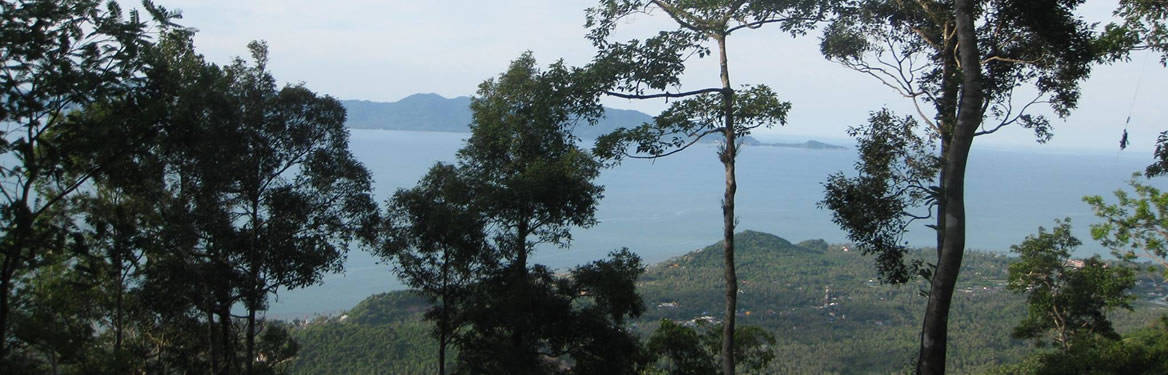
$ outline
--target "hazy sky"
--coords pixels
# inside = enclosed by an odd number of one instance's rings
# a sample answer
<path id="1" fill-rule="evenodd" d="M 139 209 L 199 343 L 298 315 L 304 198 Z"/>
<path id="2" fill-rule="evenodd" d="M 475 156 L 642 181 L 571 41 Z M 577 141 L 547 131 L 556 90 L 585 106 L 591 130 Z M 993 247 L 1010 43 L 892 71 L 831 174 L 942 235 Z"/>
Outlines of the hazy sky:
<path id="1" fill-rule="evenodd" d="M 270 47 L 270 68 L 279 81 L 304 83 L 311 89 L 343 99 L 395 101 L 414 93 L 435 93 L 448 97 L 473 95 L 479 82 L 502 72 L 510 61 L 526 50 L 531 50 L 542 65 L 561 58 L 571 65 L 585 64 L 595 51 L 584 37 L 584 9 L 596 3 L 584 0 L 408 0 L 155 0 L 157 4 L 183 11 L 181 24 L 197 28 L 196 47 L 214 63 L 228 63 L 233 56 L 246 56 L 248 40 L 266 40 Z M 767 84 L 793 104 L 789 125 L 756 133 L 767 139 L 846 138 L 845 128 L 864 122 L 869 112 L 885 106 L 910 114 L 911 104 L 871 78 L 821 58 L 817 32 L 798 39 L 766 27 L 733 34 L 728 42 L 732 82 L 739 84 Z M 1096 67 L 1090 80 L 1085 83 L 1079 108 L 1066 121 L 1056 120 L 1055 138 L 1045 146 L 1036 145 L 1031 134 L 1021 128 L 977 138 L 974 145 L 1017 146 L 1060 152 L 1091 150 L 1116 151 L 1126 116 L 1131 115 L 1129 152 L 1150 154 L 1157 134 L 1168 127 L 1168 72 L 1152 54 L 1138 54 L 1131 62 Z M 681 89 L 693 89 L 717 86 L 718 79 L 715 59 L 694 60 Z M 625 26 L 621 35 L 627 38 L 650 35 L 656 27 L 670 26 L 660 17 L 642 17 Z M 1091 0 L 1082 9 L 1083 18 L 1092 22 L 1108 20 L 1115 1 Z M 667 105 L 662 101 L 633 101 L 614 99 L 605 102 L 611 107 L 635 109 L 654 114 Z"/>

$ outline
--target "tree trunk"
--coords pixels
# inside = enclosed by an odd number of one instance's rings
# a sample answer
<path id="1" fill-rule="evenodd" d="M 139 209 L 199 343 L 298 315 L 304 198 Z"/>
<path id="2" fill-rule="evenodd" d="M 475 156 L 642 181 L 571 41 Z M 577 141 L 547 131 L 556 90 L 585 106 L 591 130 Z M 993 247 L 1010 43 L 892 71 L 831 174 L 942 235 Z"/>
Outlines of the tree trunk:
<path id="1" fill-rule="evenodd" d="M 235 338 L 233 332 L 232 321 L 230 313 L 230 304 L 225 304 L 220 307 L 219 314 L 222 344 L 221 344 L 224 357 L 224 365 L 220 373 L 222 374 L 229 375 L 236 372 L 238 358 L 235 347 Z"/>
<path id="2" fill-rule="evenodd" d="M 220 366 L 220 359 L 221 355 L 219 352 L 223 349 L 218 346 L 218 341 L 215 336 L 214 329 L 214 316 L 213 309 L 209 306 L 207 306 L 205 312 L 207 320 L 207 343 L 209 347 L 210 355 L 210 369 L 209 374 L 213 375 L 218 373 L 218 370 Z M 158 353 L 162 353 L 161 348 Z M 165 361 L 161 361 L 160 362 L 165 363 Z"/>
<path id="3" fill-rule="evenodd" d="M 447 340 L 449 335 L 450 319 L 449 311 L 450 283 L 449 279 L 450 267 L 450 249 L 446 248 L 443 252 L 442 268 L 441 273 L 441 291 L 440 295 L 441 301 L 441 309 L 438 322 L 439 332 L 439 350 L 438 354 L 439 366 L 439 375 L 445 375 L 446 353 Z"/>
<path id="4" fill-rule="evenodd" d="M 944 179 L 942 189 L 945 208 L 943 233 L 944 237 L 939 259 L 933 278 L 923 328 L 918 373 L 927 375 L 944 374 L 946 362 L 947 322 L 952 296 L 964 254 L 965 234 L 964 179 L 969 154 L 975 132 L 982 120 L 981 106 L 984 99 L 981 87 L 981 74 L 973 18 L 973 6 L 970 0 L 955 0 L 955 11 L 959 56 L 962 76 L 961 97 L 950 149 L 943 165 Z"/>
<path id="5" fill-rule="evenodd" d="M 15 265 L 14 254 L 11 254 L 11 248 L 9 253 L 4 255 L 4 259 L 2 267 L 0 270 L 0 361 L 6 361 L 9 347 L 6 344 L 8 340 L 8 325 L 10 297 L 12 286 L 12 279 L 15 269 Z"/>
<path id="6" fill-rule="evenodd" d="M 442 321 L 438 322 L 441 326 L 439 330 L 439 350 L 438 354 L 439 370 L 439 375 L 445 375 L 446 353 L 447 339 L 448 335 L 446 331 L 448 329 L 444 310 Z"/>
<path id="7" fill-rule="evenodd" d="M 738 290 L 734 256 L 735 205 L 736 183 L 735 161 L 737 152 L 736 137 L 733 114 L 734 106 L 734 93 L 730 84 L 726 51 L 725 34 L 717 38 L 718 43 L 723 94 L 723 105 L 724 119 L 723 130 L 725 145 L 720 157 L 725 169 L 725 190 L 722 204 L 724 227 L 723 234 L 725 293 L 725 309 L 721 351 L 722 359 L 722 374 L 733 375 L 735 371 L 734 340 L 736 303 Z"/>
<path id="8" fill-rule="evenodd" d="M 256 308 L 252 304 L 248 309 L 247 331 L 246 344 L 245 373 L 249 375 L 253 374 L 253 363 L 255 360 L 255 338 L 256 334 L 255 330 L 256 314 Z M 254 304 L 255 300 L 253 295 L 250 302 Z"/>

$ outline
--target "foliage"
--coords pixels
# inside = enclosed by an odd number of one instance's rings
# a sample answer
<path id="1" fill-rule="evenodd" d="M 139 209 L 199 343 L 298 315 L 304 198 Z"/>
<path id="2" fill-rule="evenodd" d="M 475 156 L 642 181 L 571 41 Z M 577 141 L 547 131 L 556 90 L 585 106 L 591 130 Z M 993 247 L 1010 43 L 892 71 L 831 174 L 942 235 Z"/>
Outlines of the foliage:
<path id="1" fill-rule="evenodd" d="M 1114 339 L 1118 337 L 1106 315 L 1107 310 L 1118 308 L 1131 309 L 1132 296 L 1128 294 L 1135 282 L 1133 271 L 1121 266 L 1106 264 L 1097 256 L 1083 260 L 1081 265 L 1072 263 L 1070 258 L 1071 250 L 1081 243 L 1070 234 L 1071 227 L 1068 219 L 1060 222 L 1049 232 L 1040 227 L 1037 235 L 1027 237 L 1022 243 L 1010 247 L 1012 251 L 1019 254 L 1019 261 L 1009 266 L 1008 290 L 1027 295 L 1028 315 L 1014 330 L 1013 337 L 1037 340 L 1040 344 L 1048 332 L 1052 331 L 1053 339 L 1064 350 L 1069 350 L 1080 341 L 1088 340 L 1096 335 Z"/>
<path id="2" fill-rule="evenodd" d="M 1111 249 L 1113 254 L 1121 259 L 1133 261 L 1141 256 L 1149 258 L 1164 266 L 1163 272 L 1168 276 L 1168 239 L 1165 235 L 1165 229 L 1168 225 L 1168 217 L 1164 216 L 1168 208 L 1168 195 L 1153 187 L 1139 181 L 1139 175 L 1135 173 L 1129 183 L 1135 193 L 1134 197 L 1124 190 L 1117 190 L 1114 194 L 1118 200 L 1113 204 L 1106 203 L 1102 196 L 1088 196 L 1083 198 L 1093 209 L 1096 216 L 1103 219 L 1102 223 L 1091 225 L 1092 236 L 1103 245 Z"/>
<path id="3" fill-rule="evenodd" d="M 717 355 L 721 347 L 721 324 L 707 325 L 703 322 L 695 323 L 696 329 L 686 325 L 680 325 L 667 319 L 663 319 L 647 340 L 646 347 L 650 354 L 657 357 L 658 364 L 656 369 L 648 372 L 659 371 L 665 374 L 675 375 L 690 374 L 709 374 L 718 372 Z M 760 373 L 766 369 L 776 354 L 771 351 L 776 341 L 772 334 L 757 326 L 738 326 L 735 333 L 735 357 L 739 359 L 736 370 L 743 373 Z M 698 328 L 704 332 L 699 333 Z"/>
<path id="4" fill-rule="evenodd" d="M 368 172 L 348 152 L 343 109 L 337 101 L 296 85 L 278 89 L 266 69 L 267 51 L 262 43 L 252 43 L 254 65 L 239 59 L 226 68 L 207 63 L 193 50 L 192 31 L 167 22 L 178 15 L 146 3 L 162 28 L 152 40 L 135 13 L 125 21 L 113 1 L 104 10 L 91 1 L 48 2 L 4 3 L 5 33 L 30 33 L 11 42 L 37 42 L 62 51 L 38 50 L 42 46 L 5 47 L 7 79 L 4 123 L 26 127 L 6 139 L 4 152 L 14 152 L 16 164 L 5 164 L 5 196 L 20 204 L 9 206 L 14 230 L 5 232 L 5 289 L 3 316 L 13 318 L 2 341 L 13 351 L 0 360 L 1 367 L 17 372 L 105 373 L 164 373 L 196 371 L 282 373 L 298 349 L 281 326 L 266 324 L 258 314 L 276 288 L 295 288 L 317 283 L 325 272 L 338 270 L 350 240 L 369 237 L 373 210 Z M 72 79 L 76 82 L 19 82 L 37 69 L 44 69 L 35 79 Z M 22 17 L 44 17 L 35 23 L 53 31 L 21 26 Z M 16 288 L 12 314 L 8 315 L 8 286 Z M 46 33 L 65 46 L 48 44 L 36 33 Z M 249 313 L 241 319 L 235 315 L 237 307 Z M 19 63 L 25 57 L 41 60 Z"/>
<path id="5" fill-rule="evenodd" d="M 452 341 L 459 350 L 459 373 L 633 373 L 643 361 L 640 346 L 624 325 L 627 319 L 638 316 L 644 307 L 632 284 L 643 269 L 639 258 L 626 250 L 613 253 L 611 258 L 574 269 L 567 277 L 555 276 L 544 266 L 529 264 L 528 257 L 538 243 L 569 247 L 572 227 L 587 227 L 596 223 L 595 210 L 604 188 L 593 183 L 601 165 L 577 145 L 570 129 L 578 122 L 594 123 L 604 112 L 591 95 L 572 79 L 579 71 L 556 63 L 541 72 L 530 53 L 525 53 L 497 78 L 484 82 L 470 104 L 473 112 L 472 132 L 455 165 L 436 164 L 414 189 L 400 190 L 390 200 L 380 256 L 397 261 L 396 272 L 435 304 L 425 316 L 436 323 L 439 373 L 445 372 L 447 343 Z"/>
<path id="6" fill-rule="evenodd" d="M 833 211 L 833 221 L 847 230 L 849 237 L 865 255 L 876 255 L 877 274 L 882 281 L 897 284 L 908 282 L 914 274 L 928 271 L 919 259 L 905 263 L 904 258 L 909 251 L 902 237 L 909 225 L 924 215 L 905 215 L 909 210 L 916 207 L 936 205 L 936 193 L 931 187 L 930 181 L 936 175 L 939 165 L 937 158 L 931 155 L 934 145 L 931 138 L 923 138 L 918 131 L 919 123 L 910 116 L 900 117 L 885 109 L 871 114 L 867 126 L 849 127 L 848 134 L 858 139 L 857 150 L 860 156 L 855 168 L 859 173 L 854 177 L 849 177 L 840 172 L 833 173 L 824 184 L 826 197 L 818 204 Z"/>
<path id="7" fill-rule="evenodd" d="M 610 259 L 596 261 L 572 270 L 567 277 L 555 277 L 543 266 L 534 266 L 525 278 L 507 270 L 490 275 L 472 287 L 474 298 L 468 300 L 462 317 L 469 326 L 456 339 L 459 350 L 459 373 L 537 374 L 550 373 L 595 374 L 635 374 L 646 360 L 639 342 L 623 323 L 638 316 L 645 309 L 641 299 L 634 291 L 634 282 L 644 269 L 639 258 L 626 250 L 610 253 Z"/>
<path id="8" fill-rule="evenodd" d="M 722 347 L 722 373 L 733 374 L 735 369 L 734 343 L 737 285 L 734 260 L 735 198 L 737 185 L 735 161 L 742 141 L 754 128 L 785 124 L 791 103 L 781 101 L 775 92 L 765 85 L 735 87 L 731 84 L 727 56 L 727 38 L 734 32 L 774 24 L 784 31 L 799 35 L 810 28 L 821 18 L 829 1 L 809 0 L 779 1 L 600 0 L 598 5 L 587 10 L 588 38 L 599 51 L 581 80 L 590 84 L 592 90 L 616 97 L 636 99 L 680 98 L 651 121 L 632 128 L 622 127 L 597 139 L 595 151 L 600 158 L 616 163 L 625 157 L 657 158 L 679 152 L 709 136 L 720 137 L 723 143 L 717 153 L 725 172 L 725 191 L 722 201 L 726 298 Z M 644 39 L 625 42 L 612 42 L 612 32 L 624 21 L 639 13 L 664 12 L 677 26 Z M 680 88 L 687 61 L 692 55 L 702 58 L 716 53 L 720 66 L 720 86 L 670 94 L 667 90 Z"/>
<path id="9" fill-rule="evenodd" d="M 775 343 L 769 347 L 775 358 L 762 373 L 898 373 L 911 371 L 916 354 L 923 298 L 916 291 L 923 282 L 903 286 L 883 285 L 872 278 L 869 259 L 853 249 L 845 253 L 839 244 L 823 250 L 806 248 L 765 233 L 747 231 L 736 234 L 743 289 L 738 317 L 744 326 L 756 326 L 775 336 Z M 307 324 L 293 331 L 303 348 L 294 373 L 311 373 L 335 366 L 334 374 L 356 374 L 383 371 L 397 373 L 437 372 L 436 340 L 426 334 L 434 325 L 421 322 L 421 313 L 429 305 L 406 290 L 372 297 L 348 312 L 343 323 L 336 318 Z M 1027 314 L 1025 297 L 1006 291 L 1008 265 L 1019 259 L 998 253 L 970 252 L 963 261 L 962 286 L 955 295 L 955 306 L 950 319 L 953 334 L 963 339 L 949 342 L 948 370 L 954 373 L 980 373 L 1040 352 L 1037 348 L 1007 334 Z M 642 315 L 627 322 L 645 344 L 664 318 L 681 326 L 723 307 L 721 244 L 714 244 L 648 267 L 635 284 L 647 307 Z M 1139 273 L 1134 311 L 1118 310 L 1109 315 L 1117 332 L 1126 334 L 1143 327 L 1165 312 L 1164 307 L 1146 302 L 1167 291 L 1158 273 Z M 911 250 L 910 256 L 920 257 L 934 250 Z"/>
<path id="10" fill-rule="evenodd" d="M 992 370 L 990 374 L 1036 374 L 1040 375 L 1071 374 L 1135 374 L 1148 375 L 1165 373 L 1168 369 L 1168 327 L 1168 322 L 1162 317 L 1158 324 L 1131 333 L 1120 339 L 1097 337 L 1088 338 L 1067 351 L 1056 351 L 1036 353 L 1025 358 L 1022 362 L 1005 366 Z"/>
<path id="11" fill-rule="evenodd" d="M 0 76 L 0 189 L 3 193 L 0 205 L 0 367 L 9 364 L 12 342 L 11 307 L 21 303 L 14 290 L 23 283 L 19 278 L 45 264 L 61 238 L 73 231 L 68 222 L 55 214 L 90 179 L 106 171 L 80 161 L 93 157 L 112 162 L 122 156 L 121 142 L 95 139 L 70 139 L 67 134 L 100 131 L 92 127 L 117 131 L 115 122 L 94 123 L 77 118 L 76 110 L 98 103 L 140 99 L 133 90 L 145 72 L 140 53 L 148 44 L 148 32 L 153 23 L 140 19 L 137 11 L 130 11 L 128 19 L 114 1 L 104 4 L 94 0 L 0 2 L 0 55 L 3 59 Z M 146 1 L 145 6 L 156 23 L 169 24 L 172 14 Z M 129 133 L 129 140 L 139 139 L 141 134 Z"/>
<path id="12" fill-rule="evenodd" d="M 990 1 L 968 0 L 942 1 L 878 1 L 856 0 L 839 7 L 821 39 L 821 51 L 827 58 L 872 77 L 913 102 L 920 120 L 928 130 L 904 143 L 912 145 L 923 139 L 937 139 L 936 175 L 913 179 L 893 172 L 873 179 L 857 178 L 845 189 L 830 190 L 825 201 L 837 208 L 835 221 L 843 225 L 851 238 L 861 239 L 865 252 L 876 253 L 882 280 L 902 281 L 923 262 L 904 260 L 905 251 L 894 233 L 911 220 L 933 217 L 937 234 L 937 260 L 917 272 L 930 280 L 917 372 L 928 374 L 945 373 L 948 315 L 961 266 L 966 236 L 964 182 L 969 153 L 975 136 L 991 134 L 1011 124 L 1030 129 L 1041 144 L 1051 137 L 1051 123 L 1045 116 L 1032 113 L 1035 104 L 1047 104 L 1057 117 L 1066 117 L 1078 102 L 1080 81 L 1086 78 L 1097 56 L 1091 26 L 1073 14 L 1080 0 L 1025 1 L 1021 0 Z M 852 218 L 847 206 L 879 205 L 881 216 L 875 225 Z M 937 178 L 936 186 L 899 189 L 888 194 L 889 188 L 923 182 L 925 177 Z M 911 204 L 929 213 L 924 216 L 905 210 L 900 218 L 888 208 Z M 866 160 L 858 165 L 862 174 L 896 167 L 865 167 Z M 891 153 L 903 151 L 922 161 L 908 149 L 898 150 L 886 146 Z M 895 157 L 887 163 L 908 164 Z M 858 134 L 884 135 L 877 130 Z M 916 122 L 905 122 L 901 126 L 914 127 Z"/>
<path id="13" fill-rule="evenodd" d="M 1150 50 L 1161 53 L 1161 64 L 1168 64 L 1168 3 L 1161 0 L 1120 0 L 1113 14 L 1120 18 L 1120 22 L 1107 24 L 1104 32 L 1100 39 L 1100 48 L 1107 53 L 1104 58 L 1112 61 L 1126 59 L 1132 50 Z"/>
<path id="14" fill-rule="evenodd" d="M 660 320 L 658 327 L 648 339 L 646 346 L 647 351 L 658 359 L 657 368 L 667 375 L 683 375 L 712 374 L 718 372 L 717 357 L 701 344 L 701 336 L 692 328 L 677 324 L 667 319 Z"/>

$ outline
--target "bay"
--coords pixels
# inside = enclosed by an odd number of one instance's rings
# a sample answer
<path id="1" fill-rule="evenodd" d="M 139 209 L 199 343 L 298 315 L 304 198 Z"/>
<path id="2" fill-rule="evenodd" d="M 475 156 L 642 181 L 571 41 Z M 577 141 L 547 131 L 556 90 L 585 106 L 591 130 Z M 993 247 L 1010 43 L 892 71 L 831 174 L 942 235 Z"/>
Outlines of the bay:
<path id="1" fill-rule="evenodd" d="M 625 160 L 620 166 L 602 171 L 599 181 L 606 189 L 596 214 L 600 222 L 592 228 L 574 230 L 570 248 L 541 247 L 531 259 L 559 270 L 602 258 L 609 252 L 626 246 L 651 264 L 709 245 L 722 237 L 721 204 L 724 174 L 713 144 L 700 144 L 676 155 L 656 160 Z M 1041 226 L 1050 227 L 1056 218 L 1071 217 L 1077 237 L 1084 242 L 1075 256 L 1109 253 L 1090 239 L 1088 225 L 1097 221 L 1081 198 L 1085 195 L 1109 196 L 1151 161 L 1151 152 L 1064 151 L 1043 149 L 1041 145 L 1019 149 L 974 146 L 967 175 L 967 248 L 1004 252 Z M 818 207 L 827 175 L 839 171 L 850 172 L 856 159 L 854 150 L 829 150 L 744 146 L 737 162 L 738 186 L 737 203 L 738 229 L 772 233 L 793 241 L 821 238 L 833 243 L 846 242 L 846 235 L 831 220 L 830 213 Z M 468 133 L 453 133 L 351 129 L 350 149 L 374 175 L 377 200 L 384 201 L 398 188 L 412 187 L 435 161 L 453 162 Z M 362 249 L 356 247 L 349 252 L 344 273 L 327 276 L 322 284 L 295 290 L 280 290 L 267 315 L 283 319 L 304 318 L 346 310 L 369 295 L 404 288 L 391 274 L 391 267 Z M 921 222 L 903 237 L 911 246 L 935 246 L 935 234 Z M 1165 184 L 1152 180 L 1154 187 Z"/>

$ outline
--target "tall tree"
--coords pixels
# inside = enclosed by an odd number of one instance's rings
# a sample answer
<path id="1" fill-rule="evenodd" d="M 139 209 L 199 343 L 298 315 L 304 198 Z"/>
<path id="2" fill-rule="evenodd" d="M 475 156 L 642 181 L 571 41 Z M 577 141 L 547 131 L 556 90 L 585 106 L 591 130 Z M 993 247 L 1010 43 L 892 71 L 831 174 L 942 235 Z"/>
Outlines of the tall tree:
<path id="1" fill-rule="evenodd" d="M 541 71 L 529 52 L 516 59 L 500 77 L 483 82 L 472 102 L 472 134 L 458 154 L 457 166 L 436 165 L 416 188 L 399 192 L 389 206 L 400 232 L 391 231 L 391 243 L 401 264 L 399 269 L 416 268 L 421 278 L 442 278 L 424 280 L 423 292 L 435 294 L 442 283 L 469 276 L 472 282 L 457 286 L 438 312 L 450 315 L 429 314 L 429 318 L 451 319 L 437 334 L 450 333 L 459 350 L 459 373 L 524 374 L 567 373 L 635 374 L 644 358 L 634 335 L 625 326 L 627 319 L 638 316 L 645 308 L 633 285 L 644 268 L 638 257 L 626 250 L 614 252 L 609 258 L 572 269 L 567 277 L 553 275 L 547 267 L 531 264 L 529 257 L 539 244 L 569 247 L 572 227 L 587 227 L 595 223 L 595 209 L 604 189 L 593 182 L 601 166 L 588 152 L 578 147 L 569 129 L 578 122 L 593 122 L 603 113 L 593 93 L 575 79 L 582 71 L 556 63 Z M 458 229 L 477 233 L 457 233 Z"/>
<path id="2" fill-rule="evenodd" d="M 237 223 L 234 247 L 238 247 L 240 271 L 245 277 L 240 288 L 247 313 L 245 339 L 245 366 L 248 374 L 252 374 L 257 330 L 257 312 L 266 309 L 266 297 L 281 288 L 295 289 L 319 282 L 324 273 L 340 271 L 348 243 L 358 235 L 368 241 L 372 239 L 377 207 L 371 197 L 371 178 L 368 171 L 354 158 L 348 148 L 348 130 L 344 127 L 345 109 L 335 98 L 317 95 L 303 86 L 288 86 L 277 90 L 274 78 L 266 71 L 267 49 L 264 43 L 254 42 L 248 45 L 255 65 L 249 66 L 238 60 L 226 70 L 235 78 L 230 93 L 239 112 L 240 154 L 230 155 L 230 163 L 222 166 L 233 170 L 235 179 L 232 190 L 225 192 L 228 216 Z"/>
<path id="3" fill-rule="evenodd" d="M 823 13 L 826 2 L 813 0 L 773 1 L 604 0 L 587 11 L 588 37 L 599 50 L 592 66 L 600 90 L 611 96 L 630 99 L 681 98 L 651 122 L 630 128 L 621 128 L 597 140 L 597 154 L 604 158 L 618 160 L 624 156 L 651 158 L 667 156 L 688 148 L 708 136 L 721 137 L 724 142 L 717 154 L 724 167 L 725 190 L 722 200 L 726 297 L 722 349 L 722 372 L 727 375 L 735 373 L 734 339 L 737 298 L 737 278 L 734 261 L 735 195 L 737 190 L 736 161 L 742 138 L 756 128 L 784 124 L 791 103 L 781 101 L 769 87 L 762 85 L 737 88 L 731 83 L 727 47 L 728 36 L 740 30 L 755 29 L 771 24 L 794 34 L 805 32 Z M 663 31 L 653 37 L 625 42 L 613 42 L 611 34 L 624 19 L 639 13 L 651 13 L 656 11 L 662 12 L 678 25 L 675 29 Z M 719 63 L 721 86 L 680 92 L 666 91 L 681 86 L 680 77 L 685 71 L 687 59 L 693 56 L 704 57 L 716 52 Z M 633 145 L 636 152 L 628 152 Z"/>
<path id="4" fill-rule="evenodd" d="M 439 373 L 445 375 L 447 347 L 455 329 L 456 316 L 470 286 L 489 269 L 495 266 L 485 233 L 486 219 L 475 211 L 473 196 L 470 186 L 454 166 L 440 163 L 431 168 L 415 188 L 398 190 L 387 204 L 387 218 L 386 239 L 383 245 L 377 249 L 379 255 L 395 263 L 395 273 L 409 286 L 429 298 L 434 304 L 426 318 L 435 321 L 435 334 L 438 339 L 438 353 Z"/>
<path id="5" fill-rule="evenodd" d="M 60 147 L 57 135 L 75 126 L 84 126 L 68 117 L 71 112 L 99 101 L 131 95 L 131 89 L 142 75 L 142 65 L 138 54 L 147 41 L 148 23 L 131 10 L 127 19 L 115 2 L 105 3 L 94 0 L 71 0 L 67 1 L 0 1 L 0 55 L 3 59 L 0 75 L 0 123 L 4 124 L 0 134 L 0 194 L 3 200 L 0 204 L 0 323 L 0 362 L 8 359 L 11 298 L 17 275 L 42 263 L 48 240 L 62 230 L 47 214 L 62 203 L 101 170 L 65 173 L 74 157 L 71 149 Z M 168 23 L 172 15 L 146 2 L 147 9 L 163 23 Z"/>
<path id="6" fill-rule="evenodd" d="M 1040 340 L 1050 331 L 1062 350 L 1069 351 L 1073 345 L 1084 337 L 1096 335 L 1115 339 L 1119 338 L 1106 316 L 1106 310 L 1117 308 L 1131 309 L 1130 303 L 1133 297 L 1127 293 L 1136 284 L 1132 270 L 1126 267 L 1110 267 L 1097 256 L 1092 257 L 1075 264 L 1070 257 L 1070 252 L 1081 243 L 1071 235 L 1069 220 L 1060 222 L 1049 232 L 1040 227 L 1037 235 L 1029 236 L 1020 244 L 1011 246 L 1011 251 L 1019 254 L 1019 260 L 1009 266 L 1008 287 L 1013 292 L 1026 294 L 1029 312 L 1026 317 L 1014 330 L 1013 337 Z"/>
<path id="7" fill-rule="evenodd" d="M 1077 104 L 1079 82 L 1087 76 L 1096 53 L 1089 25 L 1072 14 L 1080 0 L 1022 1 L 1018 0 L 890 1 L 857 0 L 840 9 L 821 40 L 824 56 L 875 78 L 912 101 L 927 130 L 914 138 L 935 140 L 935 159 L 921 158 L 913 149 L 919 141 L 887 143 L 887 152 L 865 152 L 858 166 L 862 176 L 848 178 L 838 175 L 832 179 L 824 204 L 835 211 L 835 218 L 868 253 L 877 253 L 883 280 L 904 281 L 915 268 L 904 263 L 904 244 L 894 240 L 907 221 L 898 214 L 883 215 L 878 223 L 862 223 L 861 212 L 847 206 L 924 207 L 926 212 L 910 214 L 909 218 L 934 218 L 937 235 L 937 260 L 915 270 L 930 279 L 929 300 L 922 329 L 918 371 L 927 374 L 944 373 L 948 314 L 965 247 L 965 170 L 974 138 L 1013 125 L 1033 130 L 1040 143 L 1051 138 L 1051 126 L 1046 116 L 1033 114 L 1035 104 L 1048 104 L 1056 116 L 1065 117 Z M 921 175 L 908 172 L 919 167 L 916 163 L 937 164 L 936 186 L 921 185 Z M 910 157 L 871 157 L 867 156 L 912 154 Z M 902 121 L 903 127 L 915 126 L 915 121 Z M 893 133 L 858 131 L 862 134 L 897 134 Z M 891 234 L 873 236 L 873 231 L 887 231 Z M 872 171 L 901 171 L 872 175 Z"/>

